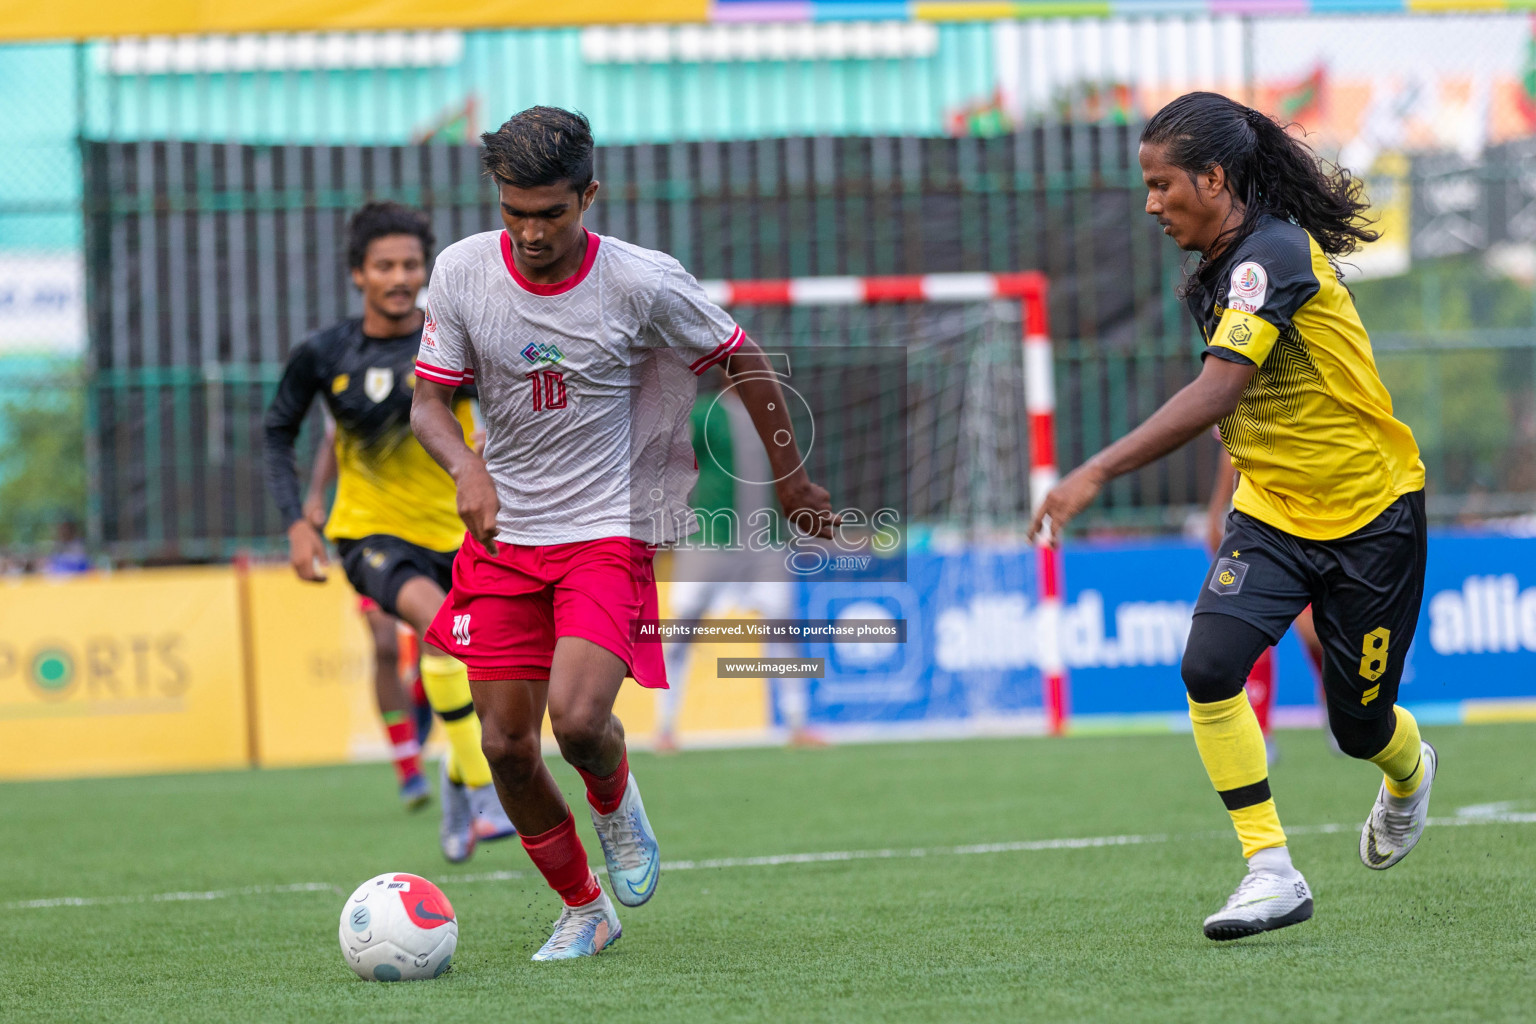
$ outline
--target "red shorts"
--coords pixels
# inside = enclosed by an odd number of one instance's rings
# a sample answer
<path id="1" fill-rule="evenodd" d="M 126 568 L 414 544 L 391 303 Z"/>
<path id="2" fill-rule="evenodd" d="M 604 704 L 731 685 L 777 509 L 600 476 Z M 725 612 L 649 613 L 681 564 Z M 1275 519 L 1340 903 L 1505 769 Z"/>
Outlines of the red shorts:
<path id="1" fill-rule="evenodd" d="M 453 563 L 451 590 L 427 632 L 426 641 L 466 663 L 471 680 L 548 679 L 556 638 L 564 636 L 580 637 L 608 650 L 626 663 L 631 676 L 645 688 L 667 688 L 661 644 L 635 642 L 631 639 L 634 619 L 660 617 L 653 565 L 654 550 L 640 541 L 619 537 L 544 546 L 500 544 L 494 557 L 468 534 Z"/>

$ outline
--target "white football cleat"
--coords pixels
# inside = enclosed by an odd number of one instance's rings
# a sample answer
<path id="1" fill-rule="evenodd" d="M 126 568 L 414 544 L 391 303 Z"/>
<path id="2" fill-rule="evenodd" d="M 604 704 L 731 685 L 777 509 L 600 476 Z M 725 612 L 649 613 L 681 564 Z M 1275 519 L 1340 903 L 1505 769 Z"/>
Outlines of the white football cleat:
<path id="1" fill-rule="evenodd" d="M 1421 741 L 1421 755 L 1423 766 L 1423 779 L 1412 795 L 1402 798 L 1391 795 L 1383 782 L 1371 812 L 1362 829 L 1359 851 L 1362 864 L 1371 869 L 1384 870 L 1396 864 L 1410 852 L 1420 839 L 1427 821 L 1430 791 L 1437 769 L 1438 753 L 1429 743 Z"/>
<path id="2" fill-rule="evenodd" d="M 1204 933 L 1207 938 L 1217 941 L 1231 940 L 1285 927 L 1305 921 L 1313 915 L 1313 900 L 1306 882 L 1299 872 L 1284 876 L 1266 871 L 1251 869 L 1221 910 L 1204 920 Z"/>
<path id="3" fill-rule="evenodd" d="M 601 889 L 598 898 L 580 907 L 565 906 L 555 924 L 552 935 L 532 957 L 533 961 L 563 960 L 596 955 L 621 937 L 622 929 L 610 898 Z"/>
<path id="4" fill-rule="evenodd" d="M 483 786 L 467 788 L 467 798 L 474 817 L 474 830 L 479 841 L 495 841 L 517 835 L 516 830 L 505 810 L 493 784 L 489 783 Z"/>
<path id="5" fill-rule="evenodd" d="M 463 784 L 455 783 L 449 778 L 447 757 L 439 762 L 440 797 L 442 809 L 442 820 L 440 828 L 440 846 L 446 860 L 454 864 L 466 862 L 473 853 L 478 838 L 474 826 L 474 820 L 467 789 Z"/>
<path id="6" fill-rule="evenodd" d="M 592 820 L 603 850 L 608 874 L 616 898 L 626 906 L 639 906 L 651 898 L 658 884 L 661 864 L 658 844 L 645 812 L 635 777 L 630 774 L 621 803 L 612 814 L 603 815 L 592 809 Z"/>

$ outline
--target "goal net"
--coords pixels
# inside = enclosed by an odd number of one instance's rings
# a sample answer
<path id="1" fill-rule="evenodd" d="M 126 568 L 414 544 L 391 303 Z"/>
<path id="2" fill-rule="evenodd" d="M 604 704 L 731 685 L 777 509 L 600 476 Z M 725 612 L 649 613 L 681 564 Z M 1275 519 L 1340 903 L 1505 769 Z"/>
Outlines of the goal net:
<path id="1" fill-rule="evenodd" d="M 1059 732 L 1065 714 L 1066 692 L 1058 645 L 1061 587 L 1059 554 L 1023 543 L 1032 505 L 1055 479 L 1052 366 L 1046 329 L 1044 281 L 1034 274 L 873 279 L 840 278 L 769 282 L 706 282 L 706 286 L 768 354 L 782 380 L 811 478 L 829 489 L 834 509 L 866 516 L 879 509 L 900 524 L 902 548 L 880 571 L 801 580 L 797 615 L 809 620 L 886 616 L 906 622 L 906 644 L 805 643 L 800 653 L 825 660 L 825 677 L 811 682 L 812 720 L 841 726 L 965 733 L 1002 722 L 1037 723 Z"/>

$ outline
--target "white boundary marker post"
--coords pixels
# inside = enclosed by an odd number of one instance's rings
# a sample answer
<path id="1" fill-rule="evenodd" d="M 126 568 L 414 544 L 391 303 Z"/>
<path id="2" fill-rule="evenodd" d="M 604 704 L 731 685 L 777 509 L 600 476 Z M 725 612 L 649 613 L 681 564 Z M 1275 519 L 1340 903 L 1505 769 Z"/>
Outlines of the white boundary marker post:
<path id="1" fill-rule="evenodd" d="M 1052 347 L 1048 329 L 1046 277 L 1036 271 L 1004 274 L 972 273 L 882 277 L 821 277 L 767 280 L 701 282 L 708 296 L 721 305 L 776 306 L 852 305 L 912 302 L 946 303 L 1017 299 L 1022 307 L 1026 410 L 1029 422 L 1030 486 L 1031 506 L 1035 508 L 1058 479 L 1055 456 L 1055 397 Z M 1068 716 L 1068 688 L 1060 644 L 1060 627 L 1064 586 L 1060 550 L 1042 542 L 1036 549 L 1039 613 L 1037 638 L 1048 727 L 1051 735 L 1063 734 Z"/>

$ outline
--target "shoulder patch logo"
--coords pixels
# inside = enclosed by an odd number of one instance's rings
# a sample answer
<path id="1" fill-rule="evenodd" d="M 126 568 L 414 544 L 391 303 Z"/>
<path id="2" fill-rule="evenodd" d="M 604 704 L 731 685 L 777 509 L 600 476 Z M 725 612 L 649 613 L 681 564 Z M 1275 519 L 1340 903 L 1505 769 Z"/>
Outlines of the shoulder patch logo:
<path id="1" fill-rule="evenodd" d="M 437 349 L 437 344 L 435 339 L 436 323 L 429 307 L 425 311 L 422 338 L 422 344 L 424 348 Z"/>
<path id="2" fill-rule="evenodd" d="M 1256 262 L 1249 261 L 1240 264 L 1233 270 L 1229 286 L 1228 307 L 1246 312 L 1255 312 L 1262 307 L 1267 296 L 1268 285 L 1267 272 Z"/>
<path id="3" fill-rule="evenodd" d="M 1245 347 L 1252 338 L 1252 332 L 1248 325 L 1244 323 L 1238 323 L 1227 334 L 1228 339 L 1235 347 Z"/>
<path id="4" fill-rule="evenodd" d="M 1216 594 L 1225 596 L 1239 593 L 1248 568 L 1248 564 L 1224 557 L 1217 560 L 1213 568 L 1208 588 Z"/>
<path id="5" fill-rule="evenodd" d="M 366 371 L 364 383 L 364 394 L 375 403 L 381 402 L 388 398 L 394 387 L 394 373 L 392 368 L 386 367 L 371 367 Z"/>
<path id="6" fill-rule="evenodd" d="M 341 373 L 332 380 L 331 387 L 332 394 L 340 394 L 347 390 L 350 385 L 350 375 L 346 373 Z"/>

